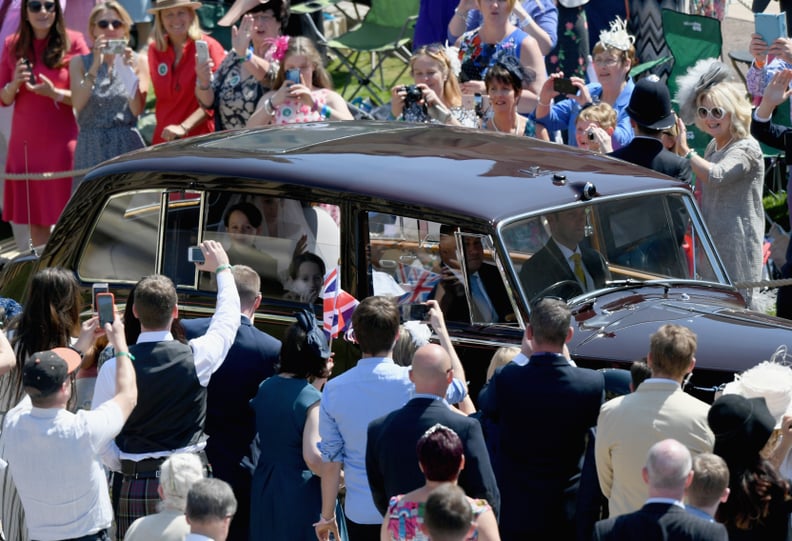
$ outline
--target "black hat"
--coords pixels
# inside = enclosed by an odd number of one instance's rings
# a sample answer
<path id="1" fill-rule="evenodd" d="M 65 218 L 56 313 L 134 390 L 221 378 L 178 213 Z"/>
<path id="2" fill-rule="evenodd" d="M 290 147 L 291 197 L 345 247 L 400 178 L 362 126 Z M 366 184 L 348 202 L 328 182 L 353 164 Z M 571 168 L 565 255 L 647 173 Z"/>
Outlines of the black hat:
<path id="1" fill-rule="evenodd" d="M 757 461 L 759 453 L 768 441 L 775 427 L 775 420 L 769 410 L 763 397 L 753 398 L 746 398 L 740 395 L 731 394 L 722 396 L 715 401 L 708 412 L 708 423 L 715 436 L 714 453 L 725 459 L 731 471 L 744 469 Z"/>
<path id="2" fill-rule="evenodd" d="M 55 349 L 34 353 L 25 363 L 23 369 L 23 386 L 33 388 L 39 391 L 41 396 L 46 396 L 55 392 L 63 383 L 72 372 L 79 368 L 81 361 L 81 357 L 75 350 L 68 348 L 53 348 Z"/>
<path id="3" fill-rule="evenodd" d="M 645 128 L 656 130 L 668 129 L 675 124 L 675 116 L 671 106 L 671 100 L 669 91 L 666 85 L 661 82 L 657 76 L 649 75 L 635 84 L 627 110 L 630 117 L 639 125 Z"/>

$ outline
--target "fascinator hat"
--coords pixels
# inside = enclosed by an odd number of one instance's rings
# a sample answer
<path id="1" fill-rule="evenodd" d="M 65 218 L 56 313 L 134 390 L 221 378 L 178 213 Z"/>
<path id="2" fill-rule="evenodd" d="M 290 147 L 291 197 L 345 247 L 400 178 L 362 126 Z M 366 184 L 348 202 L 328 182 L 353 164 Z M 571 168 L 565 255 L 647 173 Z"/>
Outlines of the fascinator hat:
<path id="1" fill-rule="evenodd" d="M 694 120 L 698 99 L 701 94 L 712 87 L 722 82 L 731 80 L 731 73 L 726 65 L 714 58 L 701 59 L 683 75 L 677 78 L 677 85 L 678 89 L 675 100 L 679 105 L 681 117 L 686 124 L 691 124 Z"/>
<path id="2" fill-rule="evenodd" d="M 305 343 L 310 352 L 320 358 L 326 359 L 331 356 L 331 350 L 324 332 L 317 324 L 316 316 L 311 311 L 306 309 L 295 313 L 297 324 L 306 334 Z"/>
<path id="3" fill-rule="evenodd" d="M 634 45 L 635 37 L 629 34 L 627 30 L 627 22 L 618 16 L 615 21 L 611 21 L 609 29 L 601 31 L 599 37 L 599 41 L 604 47 L 617 49 L 623 51 L 629 51 Z"/>

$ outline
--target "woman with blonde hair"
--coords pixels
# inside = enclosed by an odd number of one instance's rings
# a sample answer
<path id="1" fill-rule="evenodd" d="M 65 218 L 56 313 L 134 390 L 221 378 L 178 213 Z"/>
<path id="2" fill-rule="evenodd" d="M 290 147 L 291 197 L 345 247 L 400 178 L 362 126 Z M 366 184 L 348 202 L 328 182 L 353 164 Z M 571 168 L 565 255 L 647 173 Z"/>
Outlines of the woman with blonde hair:
<path id="1" fill-rule="evenodd" d="M 157 97 L 156 112 L 156 125 L 152 141 L 154 144 L 196 135 L 214 132 L 214 123 L 211 117 L 200 105 L 195 95 L 197 52 L 196 41 L 204 41 L 215 68 L 220 65 L 226 54 L 221 44 L 201 31 L 196 11 L 201 6 L 200 2 L 189 0 L 157 0 L 153 8 L 148 11 L 154 15 L 153 40 L 148 49 L 148 61 L 152 84 Z"/>
<path id="2" fill-rule="evenodd" d="M 734 282 L 753 282 L 761 280 L 763 259 L 764 214 L 762 200 L 764 169 L 763 153 L 757 141 L 750 135 L 751 105 L 746 95 L 744 86 L 734 81 L 726 65 L 714 59 L 705 59 L 698 62 L 678 79 L 677 101 L 680 105 L 678 153 L 688 159 L 697 181 L 696 189 L 700 190 L 702 213 L 729 276 Z M 698 128 L 713 138 L 702 156 L 688 146 L 686 124 L 694 121 Z M 753 288 L 742 288 L 748 307 L 753 299 Z"/>
<path id="3" fill-rule="evenodd" d="M 272 124 L 287 124 L 311 122 L 325 120 L 352 120 L 352 116 L 343 97 L 332 90 L 332 81 L 322 62 L 321 56 L 312 41 L 305 37 L 295 37 L 290 39 L 279 70 L 273 85 L 273 89 L 262 97 L 256 110 L 248 121 L 247 127 L 254 127 Z M 286 79 L 286 72 L 294 73 L 299 72 L 299 82 Z"/>
<path id="4" fill-rule="evenodd" d="M 79 131 L 75 153 L 75 169 L 87 168 L 119 155 L 146 146 L 137 128 L 137 118 L 144 111 L 149 82 L 148 64 L 145 56 L 138 55 L 125 44 L 129 43 L 132 20 L 122 5 L 115 0 L 109 0 L 96 5 L 89 15 L 88 34 L 94 40 L 92 53 L 72 58 L 70 65 L 70 77 L 73 107 L 76 111 Z M 138 79 L 134 91 L 130 93 L 120 77 L 120 70 L 124 70 Z M 123 42 L 125 46 L 118 48 L 118 42 Z"/>
<path id="5" fill-rule="evenodd" d="M 399 84 L 391 89 L 391 112 L 394 118 L 411 122 L 430 122 L 471 127 L 477 127 L 478 121 L 474 110 L 462 108 L 462 95 L 457 76 L 459 69 L 459 62 L 456 56 L 438 44 L 422 46 L 415 51 L 410 59 L 410 73 L 415 83 L 414 88 L 420 91 L 420 98 L 416 100 L 412 97 L 408 98 L 408 87 Z M 415 105 L 406 108 L 410 103 Z"/>

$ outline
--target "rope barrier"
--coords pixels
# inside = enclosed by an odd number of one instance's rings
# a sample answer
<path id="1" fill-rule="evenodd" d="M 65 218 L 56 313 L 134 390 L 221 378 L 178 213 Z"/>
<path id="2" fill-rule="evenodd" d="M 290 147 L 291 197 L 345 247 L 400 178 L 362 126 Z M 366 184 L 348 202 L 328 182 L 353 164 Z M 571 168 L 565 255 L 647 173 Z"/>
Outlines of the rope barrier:
<path id="1" fill-rule="evenodd" d="M 788 278 L 786 279 L 772 280 L 768 280 L 752 282 L 738 282 L 732 285 L 739 289 L 760 288 L 775 288 L 785 286 L 792 285 L 792 278 Z"/>
<path id="2" fill-rule="evenodd" d="M 90 168 L 82 168 L 84 169 L 75 170 L 54 172 L 34 173 L 24 174 L 2 173 L 1 176 L 7 180 L 30 180 L 34 181 L 43 180 L 49 180 L 61 178 L 66 178 L 84 175 L 92 169 Z"/>

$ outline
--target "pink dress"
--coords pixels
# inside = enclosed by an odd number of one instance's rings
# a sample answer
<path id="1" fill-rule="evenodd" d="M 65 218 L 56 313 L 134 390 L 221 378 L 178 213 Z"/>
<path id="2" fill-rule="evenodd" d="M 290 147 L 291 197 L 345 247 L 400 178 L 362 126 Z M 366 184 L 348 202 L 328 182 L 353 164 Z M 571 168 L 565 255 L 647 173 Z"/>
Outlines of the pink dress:
<path id="1" fill-rule="evenodd" d="M 313 122 L 324 120 L 321 114 L 321 109 L 327 102 L 328 90 L 323 88 L 310 92 L 316 105 L 314 109 L 300 101 L 291 98 L 287 98 L 283 105 L 276 109 L 273 124 L 280 125 Z"/>
<path id="2" fill-rule="evenodd" d="M 16 97 L 5 172 L 16 174 L 70 171 L 73 167 L 78 128 L 71 106 L 31 92 L 23 84 Z M 56 223 L 71 194 L 72 177 L 63 177 L 44 180 L 5 180 L 2 219 L 20 224 L 51 225 Z M 39 75 L 44 74 L 59 89 L 69 89 L 69 60 L 76 55 L 87 54 L 89 50 L 81 34 L 67 29 L 70 47 L 63 59 L 61 66 L 54 69 L 46 66 L 41 59 L 47 40 L 34 40 L 33 72 L 39 82 Z M 12 51 L 17 35 L 13 34 L 6 39 L 0 62 L 0 88 L 12 79 L 17 59 Z"/>
<path id="3" fill-rule="evenodd" d="M 403 494 L 391 497 L 386 515 L 389 519 L 387 530 L 391 541 L 430 541 L 421 529 L 423 521 L 425 503 L 403 501 Z M 468 498 L 473 510 L 474 518 L 478 518 L 481 514 L 491 508 L 485 500 Z M 478 539 L 478 533 L 475 529 L 466 541 L 474 541 Z"/>

